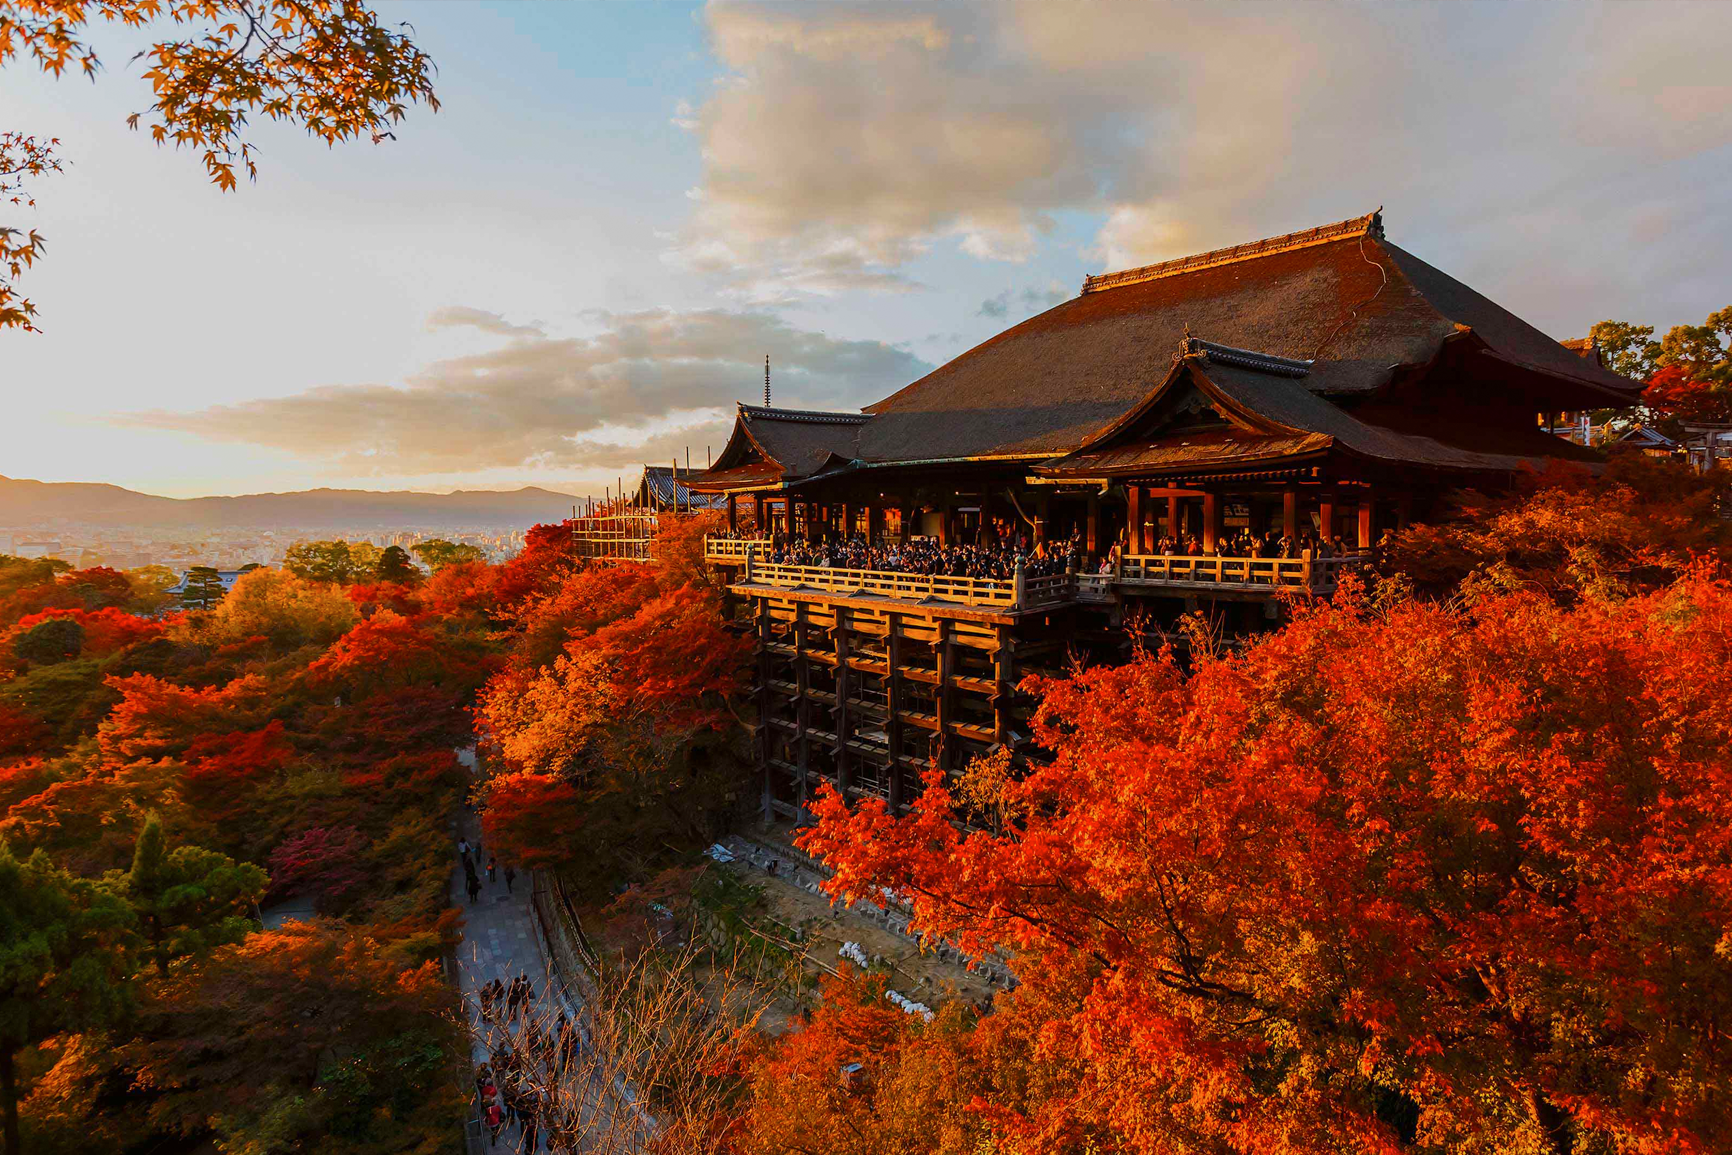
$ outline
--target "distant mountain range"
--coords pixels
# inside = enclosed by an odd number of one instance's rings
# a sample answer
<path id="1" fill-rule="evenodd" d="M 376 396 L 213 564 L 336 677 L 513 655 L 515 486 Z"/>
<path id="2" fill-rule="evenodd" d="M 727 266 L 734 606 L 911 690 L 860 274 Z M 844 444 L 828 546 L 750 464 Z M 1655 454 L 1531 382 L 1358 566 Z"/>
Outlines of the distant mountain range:
<path id="1" fill-rule="evenodd" d="M 337 489 L 180 499 L 150 495 L 107 484 L 41 482 L 0 476 L 0 526 L 28 526 L 59 519 L 103 526 L 323 529 L 402 528 L 523 527 L 567 517 L 578 497 L 530 486 L 512 491 L 458 491 L 447 494 Z"/>

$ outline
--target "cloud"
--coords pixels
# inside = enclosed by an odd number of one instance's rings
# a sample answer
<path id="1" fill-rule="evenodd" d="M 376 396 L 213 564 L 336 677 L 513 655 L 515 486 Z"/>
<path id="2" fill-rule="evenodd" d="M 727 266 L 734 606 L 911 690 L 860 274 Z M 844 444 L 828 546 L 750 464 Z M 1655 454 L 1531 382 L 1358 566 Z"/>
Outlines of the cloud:
<path id="1" fill-rule="evenodd" d="M 653 311 L 592 314 L 598 331 L 583 337 L 552 337 L 533 329 L 497 349 L 436 362 L 401 384 L 321 385 L 293 395 L 211 407 L 193 412 L 148 411 L 116 417 L 121 424 L 191 433 L 212 440 L 264 446 L 323 460 L 352 472 L 379 475 L 471 472 L 500 467 L 609 466 L 668 460 L 688 445 L 724 444 L 736 399 L 752 399 L 761 391 L 764 354 L 772 356 L 777 403 L 793 406 L 852 409 L 890 393 L 932 368 L 913 354 L 876 341 L 842 339 L 794 327 L 766 311 Z M 443 309 L 434 316 L 494 316 L 477 310 Z"/>
<path id="2" fill-rule="evenodd" d="M 705 11 L 712 46 L 727 76 L 679 115 L 702 149 L 700 194 L 673 256 L 689 267 L 740 283 L 806 291 L 908 288 L 905 267 L 943 245 L 988 261 L 1024 261 L 1050 241 L 1067 213 L 1098 221 L 1086 255 L 1104 267 L 1124 267 L 1358 214 L 1385 203 L 1410 239 L 1419 220 L 1444 232 L 1478 228 L 1518 241 L 1539 207 L 1550 231 L 1582 215 L 1605 180 L 1654 180 L 1656 164 L 1687 163 L 1732 143 L 1732 86 L 1723 62 L 1724 5 L 1655 6 L 1044 4 L 961 5 L 911 2 L 893 5 L 714 3 Z M 1709 212 L 1725 181 L 1692 182 L 1692 202 Z"/>
<path id="3" fill-rule="evenodd" d="M 540 336 L 545 333 L 540 321 L 526 325 L 518 325 L 508 322 L 499 314 L 470 307 L 453 305 L 437 309 L 427 318 L 426 328 L 430 330 L 465 327 L 488 333 L 509 336 Z"/>
<path id="4" fill-rule="evenodd" d="M 1070 298 L 1072 293 L 1056 282 L 1049 282 L 1042 287 L 1029 286 L 1018 292 L 1008 289 L 981 302 L 977 315 L 995 319 L 1005 318 L 1010 312 L 1013 298 L 1020 303 L 1023 314 L 1037 313 Z"/>

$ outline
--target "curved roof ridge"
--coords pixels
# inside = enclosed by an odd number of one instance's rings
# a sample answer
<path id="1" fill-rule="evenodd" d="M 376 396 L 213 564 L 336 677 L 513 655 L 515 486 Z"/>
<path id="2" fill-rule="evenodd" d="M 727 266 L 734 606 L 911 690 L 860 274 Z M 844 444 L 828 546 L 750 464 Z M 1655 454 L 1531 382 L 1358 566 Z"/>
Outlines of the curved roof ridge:
<path id="1" fill-rule="evenodd" d="M 1363 216 L 1282 235 L 1120 271 L 1085 276 L 1082 293 L 1087 294 L 1198 270 L 1355 237 L 1383 238 L 1381 208 Z"/>
<path id="2" fill-rule="evenodd" d="M 1207 341 L 1188 335 L 1181 342 L 1180 356 L 1199 355 L 1208 361 L 1227 364 L 1262 372 L 1297 378 L 1308 376 L 1315 362 L 1311 359 L 1296 359 Z"/>
<path id="3" fill-rule="evenodd" d="M 802 410 L 752 405 L 741 402 L 737 405 L 740 412 L 750 418 L 761 419 L 832 423 L 859 423 L 868 420 L 870 415 L 862 412 Z"/>

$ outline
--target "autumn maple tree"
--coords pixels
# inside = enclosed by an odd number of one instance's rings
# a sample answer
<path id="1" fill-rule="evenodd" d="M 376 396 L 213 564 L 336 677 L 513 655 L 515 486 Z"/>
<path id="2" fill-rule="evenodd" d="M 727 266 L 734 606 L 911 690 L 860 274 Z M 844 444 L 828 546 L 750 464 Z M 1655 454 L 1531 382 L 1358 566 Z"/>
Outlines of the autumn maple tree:
<path id="1" fill-rule="evenodd" d="M 246 134 L 253 116 L 296 124 L 329 145 L 365 136 L 375 143 L 388 139 L 412 102 L 438 107 L 432 84 L 433 63 L 402 30 L 387 27 L 361 0 L 0 0 L 0 67 L 18 59 L 58 78 L 69 71 L 94 79 L 102 63 L 86 35 L 95 19 L 136 29 L 163 22 L 184 34 L 155 41 L 140 53 L 153 98 L 149 108 L 128 118 L 156 143 L 197 151 L 212 182 L 225 191 L 236 187 L 239 175 L 256 177 L 255 151 Z M 58 142 L 10 131 L 0 134 L 0 199 L 17 207 L 33 203 L 23 181 L 59 170 Z M 15 280 L 41 255 L 45 242 L 33 231 L 0 226 L 0 326 L 34 330 L 35 306 L 16 292 Z"/>
<path id="2" fill-rule="evenodd" d="M 1732 766 L 1725 698 L 1732 689 L 1732 587 L 1700 566 L 1651 594 L 1562 605 L 1530 589 L 1444 604 L 1345 587 L 1332 603 L 1297 607 L 1292 624 L 1236 655 L 1197 654 L 1189 672 L 1162 655 L 1029 687 L 1043 695 L 1033 739 L 1051 755 L 993 789 L 1009 820 L 1001 833 L 962 829 L 959 790 L 934 773 L 905 819 L 825 793 L 802 844 L 835 867 L 834 892 L 868 897 L 887 886 L 913 906 L 917 927 L 976 952 L 1006 948 L 1022 985 L 992 1015 L 997 1046 L 1034 1075 L 983 1091 L 978 1107 L 1019 1150 L 1280 1151 L 1714 1151 L 1731 1125 Z"/>

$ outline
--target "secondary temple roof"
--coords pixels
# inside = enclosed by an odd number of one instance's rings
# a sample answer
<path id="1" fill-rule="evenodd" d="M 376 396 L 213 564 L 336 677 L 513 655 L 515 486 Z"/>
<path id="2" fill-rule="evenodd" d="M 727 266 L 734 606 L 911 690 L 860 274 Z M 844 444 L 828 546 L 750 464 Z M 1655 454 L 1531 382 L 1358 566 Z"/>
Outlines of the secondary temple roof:
<path id="1" fill-rule="evenodd" d="M 1445 468 L 1512 468 L 1512 462 L 1569 454 L 1544 434 L 1501 438 L 1466 427 L 1463 445 L 1389 428 L 1385 419 L 1424 394 L 1387 398 L 1392 386 L 1442 362 L 1486 385 L 1506 407 L 1569 409 L 1633 404 L 1639 386 L 1547 336 L 1475 291 L 1385 240 L 1380 212 L 1227 249 L 1085 279 L 1082 294 L 1003 332 L 858 414 L 794 411 L 743 405 L 729 447 L 699 483 L 731 488 L 795 481 L 847 466 L 987 459 L 1047 460 L 1080 453 L 1139 409 L 1175 370 L 1175 349 L 1194 332 L 1209 340 L 1191 355 L 1208 363 L 1200 378 L 1223 397 L 1237 397 L 1244 412 L 1263 414 L 1286 456 L 1297 448 L 1292 438 L 1318 438 L 1365 455 Z M 1449 421 L 1424 404 L 1427 429 Z M 1234 363 L 1234 353 L 1263 363 Z"/>

